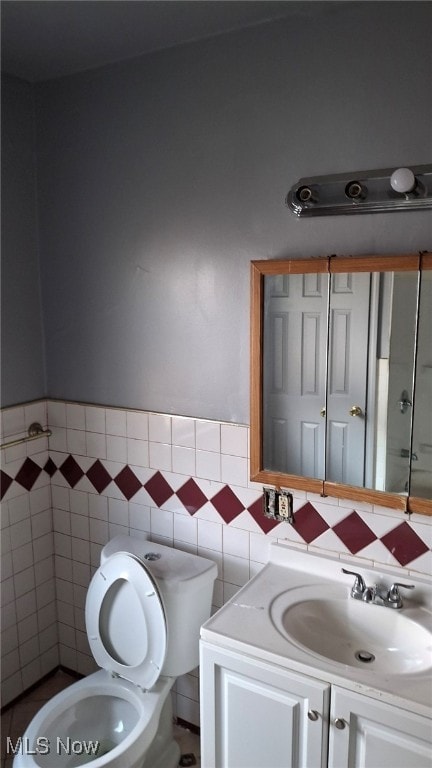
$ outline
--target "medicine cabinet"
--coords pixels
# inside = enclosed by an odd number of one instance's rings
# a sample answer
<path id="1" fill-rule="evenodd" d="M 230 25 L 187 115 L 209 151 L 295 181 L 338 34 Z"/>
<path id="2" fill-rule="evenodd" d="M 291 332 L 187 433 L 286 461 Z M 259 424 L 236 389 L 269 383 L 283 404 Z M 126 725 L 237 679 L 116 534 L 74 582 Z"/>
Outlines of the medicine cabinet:
<path id="1" fill-rule="evenodd" d="M 257 482 L 367 502 L 411 512 L 432 514 L 432 253 L 393 256 L 331 257 L 313 259 L 253 261 L 251 265 L 251 479 Z"/>

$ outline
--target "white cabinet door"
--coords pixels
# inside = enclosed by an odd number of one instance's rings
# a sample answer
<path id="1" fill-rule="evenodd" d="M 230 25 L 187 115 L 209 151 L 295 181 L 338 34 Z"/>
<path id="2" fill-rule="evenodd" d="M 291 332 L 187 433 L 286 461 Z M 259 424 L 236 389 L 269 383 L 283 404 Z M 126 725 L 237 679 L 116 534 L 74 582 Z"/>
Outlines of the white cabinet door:
<path id="1" fill-rule="evenodd" d="M 430 719 L 413 714 L 407 711 L 334 686 L 332 690 L 329 743 L 329 768 L 431 768 L 432 762 L 431 723 Z"/>
<path id="2" fill-rule="evenodd" d="M 225 651 L 201 641 L 200 677 L 201 681 L 201 708 L 202 768 L 324 768 L 327 762 L 327 715 L 330 686 L 304 676 L 295 674 L 277 666 L 259 662 L 230 651 Z"/>

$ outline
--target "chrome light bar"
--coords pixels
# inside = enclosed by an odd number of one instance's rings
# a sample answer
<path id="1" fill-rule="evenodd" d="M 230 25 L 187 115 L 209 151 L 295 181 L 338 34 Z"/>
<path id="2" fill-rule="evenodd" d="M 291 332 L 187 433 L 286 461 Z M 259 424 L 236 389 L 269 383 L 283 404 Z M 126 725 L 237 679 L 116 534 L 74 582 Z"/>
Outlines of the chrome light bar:
<path id="1" fill-rule="evenodd" d="M 371 213 L 404 210 L 416 210 L 432 208 L 432 165 L 419 165 L 406 168 L 395 168 L 302 178 L 292 187 L 287 196 L 286 203 L 289 209 L 299 217 L 363 213 Z"/>

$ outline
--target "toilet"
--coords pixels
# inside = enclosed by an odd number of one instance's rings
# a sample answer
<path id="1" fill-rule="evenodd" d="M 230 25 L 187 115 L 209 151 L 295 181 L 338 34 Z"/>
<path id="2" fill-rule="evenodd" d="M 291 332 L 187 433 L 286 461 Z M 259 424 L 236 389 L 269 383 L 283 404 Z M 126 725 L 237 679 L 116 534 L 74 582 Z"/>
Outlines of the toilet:
<path id="1" fill-rule="evenodd" d="M 181 752 L 173 738 L 171 697 L 170 692 L 176 678 L 199 666 L 199 628 L 210 615 L 213 587 L 217 572 L 216 564 L 208 559 L 149 541 L 142 537 L 117 536 L 102 549 L 100 566 L 92 578 L 87 592 L 85 615 L 87 634 L 92 652 L 100 669 L 68 687 L 45 704 L 32 720 L 15 750 L 13 768 L 73 768 L 91 763 L 92 768 L 177 768 Z"/>

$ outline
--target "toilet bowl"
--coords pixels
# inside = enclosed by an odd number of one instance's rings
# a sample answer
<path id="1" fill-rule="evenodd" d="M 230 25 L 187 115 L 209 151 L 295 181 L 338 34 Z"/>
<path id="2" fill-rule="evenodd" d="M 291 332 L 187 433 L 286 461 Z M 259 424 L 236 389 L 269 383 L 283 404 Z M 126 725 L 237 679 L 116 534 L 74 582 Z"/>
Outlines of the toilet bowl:
<path id="1" fill-rule="evenodd" d="M 33 719 L 21 739 L 15 745 L 13 768 L 73 768 L 91 763 L 93 768 L 176 768 L 180 755 L 172 730 L 171 688 L 178 676 L 198 666 L 199 628 L 210 614 L 213 583 L 218 570 L 212 561 L 138 538 L 120 536 L 108 543 L 102 552 L 101 563 L 89 586 L 86 602 L 86 627 L 92 653 L 101 669 L 66 688 L 45 704 Z"/>

